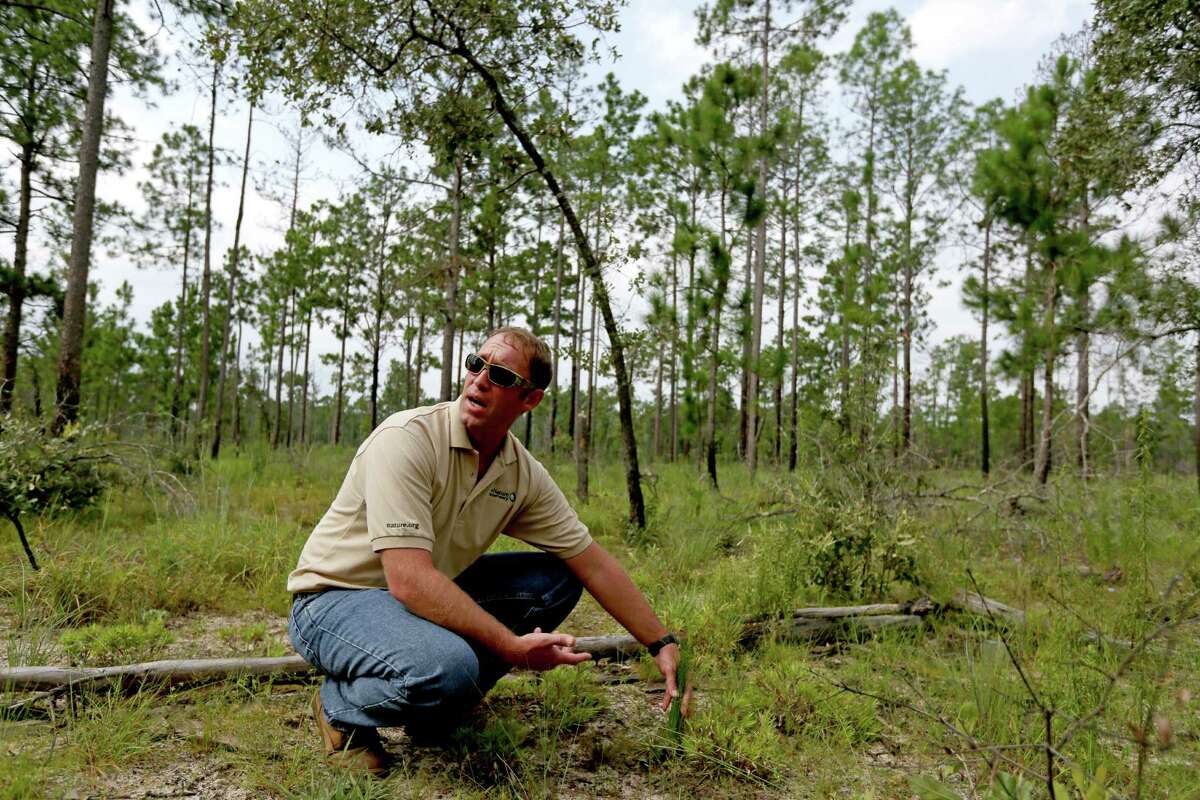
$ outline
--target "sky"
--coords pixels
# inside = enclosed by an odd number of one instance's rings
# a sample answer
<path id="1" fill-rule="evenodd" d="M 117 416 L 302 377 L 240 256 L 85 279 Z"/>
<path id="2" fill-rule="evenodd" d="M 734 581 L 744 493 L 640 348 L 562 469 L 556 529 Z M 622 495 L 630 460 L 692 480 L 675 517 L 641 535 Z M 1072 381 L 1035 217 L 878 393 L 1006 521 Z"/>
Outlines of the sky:
<path id="1" fill-rule="evenodd" d="M 996 97 L 1012 102 L 1034 78 L 1038 63 L 1058 37 L 1078 31 L 1092 13 L 1088 0 L 904 0 L 890 4 L 881 0 L 857 0 L 846 23 L 825 49 L 831 53 L 847 49 L 869 13 L 895 7 L 911 26 L 914 44 L 913 56 L 922 67 L 946 71 L 952 84 L 962 86 L 968 100 L 977 104 Z M 616 48 L 620 57 L 593 66 L 590 74 L 596 81 L 612 70 L 626 92 L 636 89 L 648 97 L 647 111 L 664 108 L 668 100 L 680 98 L 682 84 L 711 57 L 695 40 L 697 3 L 686 0 L 631 0 L 620 15 L 621 31 L 608 36 L 605 43 Z M 260 182 L 273 162 L 287 162 L 289 146 L 279 129 L 295 130 L 295 116 L 277 102 L 258 115 L 251 155 L 252 186 L 241 240 L 255 252 L 267 252 L 280 244 L 288 210 L 267 197 Z M 170 69 L 180 88 L 170 96 L 157 98 L 154 109 L 118 90 L 111 104 L 117 114 L 133 125 L 137 146 L 132 163 L 143 164 L 163 132 L 186 122 L 205 129 L 210 108 L 205 78 L 172 62 Z M 133 317 L 146 321 L 152 309 L 178 294 L 177 273 L 135 268 L 123 253 L 95 252 L 91 278 L 101 286 L 101 300 L 107 303 L 122 280 L 134 285 Z M 238 162 L 224 170 L 214 193 L 215 216 L 222 227 L 214 233 L 214 254 L 222 254 L 232 243 L 240 161 L 245 137 L 246 107 L 234 97 L 220 101 L 215 141 Z M 356 169 L 349 158 L 316 142 L 309 152 L 301 189 L 301 205 L 335 197 Z M 938 324 L 931 341 L 976 331 L 976 324 L 959 299 L 958 278 L 952 269 L 944 269 L 947 284 L 934 289 L 929 311 Z M 137 208 L 141 205 L 137 182 L 145 176 L 137 168 L 123 175 L 102 175 L 98 188 L 102 196 Z M 337 341 L 328 331 L 315 333 L 313 361 L 321 394 L 329 392 L 328 370 L 319 366 L 319 353 L 336 351 Z M 614 278 L 613 293 L 635 323 L 641 316 L 628 288 Z M 182 38 L 167 31 L 160 35 L 160 47 L 169 51 Z M 382 152 L 379 144 L 364 137 L 358 141 L 364 153 Z M 437 376 L 430 373 L 422 380 L 426 393 L 436 393 Z M 946 253 L 942 263 L 954 262 L 954 254 Z M 222 262 L 213 255 L 214 269 Z M 834 105 L 843 102 L 831 94 Z"/>

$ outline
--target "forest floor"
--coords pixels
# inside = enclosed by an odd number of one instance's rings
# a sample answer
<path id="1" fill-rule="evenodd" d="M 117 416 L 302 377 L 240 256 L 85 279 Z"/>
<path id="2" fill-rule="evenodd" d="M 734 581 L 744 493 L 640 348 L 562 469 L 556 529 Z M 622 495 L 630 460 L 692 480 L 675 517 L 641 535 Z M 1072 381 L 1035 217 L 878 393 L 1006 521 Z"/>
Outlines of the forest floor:
<path id="1" fill-rule="evenodd" d="M 762 469 L 754 482 L 740 465 L 723 465 L 719 495 L 697 479 L 694 465 L 656 465 L 646 483 L 651 523 L 644 532 L 627 530 L 620 464 L 603 465 L 592 475 L 592 497 L 577 509 L 595 536 L 625 564 L 671 626 L 686 632 L 698 688 L 695 714 L 673 739 L 658 708 L 663 689 L 649 660 L 509 676 L 443 747 L 412 743 L 400 728 L 382 731 L 400 765 L 385 782 L 341 774 L 324 764 L 308 706 L 316 681 L 245 679 L 122 695 L 98 690 L 28 704 L 29 693 L 0 691 L 0 798 L 51 797 L 343 798 L 508 797 L 985 798 L 1046 796 L 1046 725 L 1049 717 L 1059 797 L 1200 797 L 1200 506 L 1192 479 L 1138 474 L 1080 481 L 1064 476 L 1040 491 L 1022 474 L 982 481 L 977 475 L 856 462 L 787 472 Z M 0 540 L 0 656 L 8 665 L 129 663 L 159 658 L 287 655 L 285 581 L 306 537 L 337 489 L 352 450 L 319 448 L 297 454 L 246 453 L 186 478 L 192 497 L 181 506 L 137 486 L 112 489 L 93 510 L 27 524 L 43 570 L 30 572 L 14 536 Z M 1011 627 L 972 615 L 930 615 L 921 628 L 819 645 L 791 645 L 768 636 L 749 649 L 738 644 L 745 621 L 801 607 L 930 597 L 937 603 L 976 585 L 986 595 L 1028 611 L 1027 624 Z M 579 636 L 621 633 L 615 624 L 587 597 L 562 628 Z M 551 469 L 572 498 L 573 464 L 560 463 Z"/>

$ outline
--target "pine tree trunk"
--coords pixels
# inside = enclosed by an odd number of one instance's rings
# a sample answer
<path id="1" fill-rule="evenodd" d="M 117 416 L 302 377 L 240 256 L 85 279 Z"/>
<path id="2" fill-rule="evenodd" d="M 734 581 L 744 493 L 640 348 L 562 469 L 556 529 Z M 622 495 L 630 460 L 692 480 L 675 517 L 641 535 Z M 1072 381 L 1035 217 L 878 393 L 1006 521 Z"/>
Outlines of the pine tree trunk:
<path id="1" fill-rule="evenodd" d="M 1090 413 L 1089 403 L 1090 391 L 1090 348 L 1089 335 L 1086 330 L 1081 330 L 1076 336 L 1077 354 L 1076 413 L 1076 446 L 1077 466 L 1080 477 L 1086 479 L 1091 476 L 1089 445 Z M 1084 287 L 1080 299 L 1082 320 L 1090 319 L 1090 300 L 1088 288 Z"/>
<path id="2" fill-rule="evenodd" d="M 205 232 L 201 286 L 201 309 L 202 319 L 199 386 L 197 402 L 196 429 L 196 450 L 198 455 L 201 441 L 205 434 L 204 425 L 207 415 L 211 357 L 211 324 L 210 313 L 212 230 L 213 226 L 212 197 L 215 168 L 215 146 L 214 139 L 217 108 L 220 64 L 214 59 L 212 79 L 210 121 L 208 136 L 207 169 L 205 200 Z"/>
<path id="3" fill-rule="evenodd" d="M 462 176 L 463 166 L 461 157 L 455 156 L 453 183 L 451 191 L 452 210 L 449 235 L 449 253 L 446 269 L 446 284 L 444 288 L 445 303 L 442 348 L 442 373 L 439 400 L 443 402 L 453 399 L 453 388 L 452 384 L 454 344 L 457 310 L 457 298 L 459 274 L 459 256 L 462 207 Z"/>
<path id="4" fill-rule="evenodd" d="M 79 162 L 79 176 L 72 219 L 72 238 L 60 340 L 56 394 L 56 411 L 50 430 L 56 436 L 78 418 L 80 402 L 81 361 L 87 297 L 87 282 L 93 233 L 96 179 L 99 163 L 99 148 L 104 126 L 104 109 L 108 78 L 108 64 L 113 32 L 113 0 L 97 0 L 92 23 L 91 58 L 85 115 L 82 123 Z"/>
<path id="5" fill-rule="evenodd" d="M 410 403 L 410 407 L 419 406 L 422 398 L 421 389 L 421 379 L 423 374 L 426 319 L 423 309 L 418 315 L 418 327 L 417 344 L 414 367 L 414 381 L 413 394 Z"/>
<path id="6" fill-rule="evenodd" d="M 711 339 L 708 378 L 708 404 L 705 431 L 705 444 L 704 451 L 706 468 L 710 486 L 713 491 L 719 491 L 719 486 L 716 462 L 716 431 L 718 360 L 720 349 L 721 318 L 720 307 L 723 303 L 724 287 L 720 282 L 715 294 L 716 300 L 711 319 Z"/>
<path id="7" fill-rule="evenodd" d="M 671 305 L 672 309 L 671 318 L 671 345 L 670 352 L 671 364 L 669 382 L 670 402 L 670 459 L 672 463 L 677 459 L 679 439 L 678 388 L 678 345 L 679 341 L 678 286 L 678 255 L 672 246 L 671 275 L 672 286 Z"/>
<path id="8" fill-rule="evenodd" d="M 597 318 L 598 312 L 595 292 L 593 292 L 591 306 L 591 320 L 589 328 L 590 348 L 588 372 L 588 384 L 586 418 L 586 422 L 584 434 L 585 471 L 590 458 L 593 443 L 595 412 L 596 380 L 598 369 L 598 347 L 599 331 L 597 325 Z"/>
<path id="9" fill-rule="evenodd" d="M 981 317 L 980 360 L 981 458 L 981 472 L 986 479 L 990 472 L 990 434 L 988 401 L 989 391 L 988 358 L 988 327 L 991 262 L 991 240 L 992 218 L 989 214 L 985 223 L 985 238 L 983 262 Z"/>
<path id="10" fill-rule="evenodd" d="M 1197 339 L 1195 349 L 1196 362 L 1195 367 L 1194 412 L 1195 451 L 1196 463 L 1197 485 L 1198 491 L 1200 491 L 1200 333 L 1197 333 Z"/>
<path id="11" fill-rule="evenodd" d="M 1044 395 L 1042 401 L 1042 423 L 1036 473 L 1036 478 L 1039 484 L 1046 484 L 1051 469 L 1052 447 L 1053 398 L 1054 394 L 1053 379 L 1056 350 L 1054 341 L 1057 297 L 1056 264 L 1048 264 L 1046 271 L 1044 293 L 1044 309 L 1043 330 L 1046 338 L 1044 360 Z"/>
<path id="12" fill-rule="evenodd" d="M 661 437 L 663 404 L 664 351 L 660 348 L 658 352 L 658 361 L 656 373 L 655 394 L 655 413 L 653 425 L 653 441 L 652 452 L 656 460 L 661 459 L 662 449 Z"/>
<path id="13" fill-rule="evenodd" d="M 573 311 L 571 388 L 568 424 L 569 432 L 576 453 L 578 449 L 577 435 L 578 431 L 577 421 L 580 395 L 580 364 L 584 339 L 583 324 L 583 311 L 586 294 L 586 285 L 584 272 L 581 267 L 577 276 L 575 291 L 575 307 Z"/>
<path id="14" fill-rule="evenodd" d="M 777 469 L 782 462 L 783 418 L 783 388 L 785 376 L 781 361 L 784 347 L 785 307 L 787 290 L 786 283 L 786 259 L 787 235 L 786 200 L 786 186 L 783 186 L 780 196 L 780 248 L 777 278 L 777 313 L 776 356 L 779 366 L 779 372 L 775 385 L 775 424 L 774 463 Z"/>
<path id="15" fill-rule="evenodd" d="M 684 378 L 686 390 L 692 401 L 691 407 L 698 405 L 696 399 L 698 391 L 699 377 L 695 365 L 697 353 L 696 342 L 696 332 L 699 324 L 698 303 L 695 275 L 697 244 L 691 241 L 688 250 L 688 270 L 686 352 L 687 362 L 684 369 Z M 689 239 L 696 230 L 698 196 L 695 175 L 698 168 L 692 165 L 692 179 L 689 185 Z M 703 443 L 704 429 L 699 424 L 698 411 L 692 411 L 692 420 L 695 424 L 694 433 L 699 433 L 700 439 L 697 443 L 696 452 L 702 456 L 704 449 Z M 685 458 L 690 451 L 693 442 L 689 439 L 684 445 Z"/>
<path id="16" fill-rule="evenodd" d="M 764 298 L 767 227 L 768 216 L 765 208 L 758 222 L 755 238 L 751 340 L 748 382 L 748 399 L 746 457 L 751 479 L 756 475 L 757 457 L 759 374 L 759 359 L 761 354 Z M 765 0 L 763 6 L 763 24 L 761 46 L 761 81 L 759 119 L 759 134 L 766 137 L 769 121 L 770 74 L 769 65 L 771 22 L 771 0 Z M 765 152 L 758 158 L 758 190 L 761 194 L 761 200 L 765 205 L 768 191 L 768 167 Z"/>
<path id="17" fill-rule="evenodd" d="M 9 293 L 9 306 L 3 341 L 3 371 L 0 377 L 0 415 L 8 415 L 11 411 L 16 380 L 22 314 L 26 291 L 25 280 L 27 263 L 28 239 L 31 218 L 32 174 L 35 156 L 33 141 L 27 141 L 22 144 L 20 159 L 19 205 L 13 265 L 13 281 Z M 32 92 L 33 72 L 31 68 L 29 79 L 30 87 Z M 35 98 L 27 98 L 28 103 Z"/>
<path id="18" fill-rule="evenodd" d="M 563 219 L 560 214 L 556 256 L 555 280 L 554 321 L 552 355 L 553 359 L 550 410 L 547 432 L 546 452 L 553 454 L 556 434 L 559 391 L 559 358 L 562 303 L 562 288 L 564 245 Z"/>
<path id="19" fill-rule="evenodd" d="M 295 380 L 298 358 L 298 329 L 299 305 L 296 288 L 293 288 L 290 301 L 289 324 L 291 329 L 288 338 L 287 407 L 286 434 L 286 446 L 290 448 L 293 444 L 295 388 Z"/>
<path id="20" fill-rule="evenodd" d="M 348 302 L 344 301 L 342 307 L 343 313 L 339 332 L 340 344 L 335 397 L 335 404 L 332 434 L 332 444 L 336 445 L 340 444 L 341 434 L 342 415 L 344 402 L 344 385 L 346 350 L 346 342 L 348 338 L 349 313 Z M 347 286 L 344 291 L 348 291 L 349 277 L 346 281 Z"/>
<path id="21" fill-rule="evenodd" d="M 182 428 L 180 417 L 181 413 L 184 343 L 185 323 L 187 312 L 188 277 L 191 250 L 194 188 L 193 175 L 189 161 L 188 178 L 188 198 L 184 229 L 182 277 L 176 324 L 176 347 L 173 382 L 170 410 L 172 436 L 179 440 Z"/>
<path id="22" fill-rule="evenodd" d="M 245 199 L 253 122 L 254 105 L 252 101 L 249 112 L 238 208 L 235 224 L 233 249 L 231 257 L 228 286 L 226 296 L 226 315 L 223 323 L 221 358 L 216 399 L 215 428 L 210 454 L 211 458 L 215 460 L 219 455 L 222 433 L 222 422 L 232 320 L 234 316 L 234 302 L 240 254 L 240 233 L 244 217 Z"/>
<path id="23" fill-rule="evenodd" d="M 282 431 L 282 400 L 283 366 L 285 347 L 289 322 L 289 308 L 290 296 L 283 301 L 280 311 L 281 315 L 278 333 L 280 338 L 278 349 L 277 362 L 274 381 L 275 387 L 275 397 L 274 402 L 275 408 L 273 429 L 271 443 L 273 449 L 278 448 L 280 444 Z"/>
<path id="24" fill-rule="evenodd" d="M 754 263 L 753 259 L 756 248 L 754 244 L 754 232 L 746 231 L 747 238 L 744 262 L 743 278 L 744 284 L 741 310 L 740 331 L 742 342 L 742 370 L 740 387 L 741 391 L 739 414 L 739 438 L 738 455 L 748 463 L 749 448 L 748 443 L 749 438 L 750 376 L 752 369 L 753 338 L 752 334 L 753 322 L 753 285 Z"/>
<path id="25" fill-rule="evenodd" d="M 240 359 L 243 337 L 243 323 L 239 317 L 233 376 L 233 435 L 235 450 L 240 451 L 242 426 L 241 413 L 242 404 L 241 400 Z"/>
<path id="26" fill-rule="evenodd" d="M 309 400 L 310 362 L 311 332 L 314 312 L 310 308 L 305 315 L 305 336 L 303 352 L 303 375 L 299 440 L 302 446 L 307 444 L 307 423 Z"/>

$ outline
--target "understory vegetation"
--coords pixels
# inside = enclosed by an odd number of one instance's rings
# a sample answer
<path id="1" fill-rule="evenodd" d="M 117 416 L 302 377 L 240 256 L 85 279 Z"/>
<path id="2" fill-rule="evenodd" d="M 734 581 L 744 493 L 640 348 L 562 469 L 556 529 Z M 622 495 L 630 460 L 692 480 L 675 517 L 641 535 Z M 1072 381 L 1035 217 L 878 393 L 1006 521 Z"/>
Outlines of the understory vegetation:
<path id="1" fill-rule="evenodd" d="M 1082 481 L 1062 475 L 1038 492 L 1027 474 L 980 483 L 973 474 L 919 471 L 859 460 L 783 474 L 726 465 L 720 494 L 710 491 L 693 463 L 658 464 L 647 482 L 647 528 L 629 532 L 619 464 L 598 465 L 581 516 L 598 539 L 620 557 L 672 628 L 685 632 L 697 691 L 695 713 L 674 736 L 656 707 L 662 690 L 651 663 L 606 663 L 507 678 L 449 742 L 438 748 L 411 741 L 399 729 L 383 731 L 401 766 L 383 783 L 338 774 L 323 764 L 307 704 L 316 682 L 241 680 L 124 694 L 84 689 L 50 699 L 13 691 L 0 694 L 0 797 L 139 796 L 172 791 L 218 797 L 610 797 L 629 796 L 948 798 L 1047 797 L 1047 724 L 1051 730 L 1058 797 L 1195 797 L 1200 730 L 1200 647 L 1197 640 L 1200 508 L 1189 479 L 1141 473 Z M 350 450 L 319 448 L 289 453 L 229 455 L 186 478 L 196 510 L 184 513 L 135 486 L 112 489 L 86 510 L 28 520 L 26 531 L 43 569 L 32 573 L 14 535 L 0 544 L 0 636 L 7 665 L 128 663 L 148 659 L 287 654 L 285 576 L 341 479 Z M 1027 611 L 1025 625 L 948 611 L 927 616 L 919 628 L 824 644 L 793 644 L 771 635 L 743 646 L 746 621 L 769 619 L 799 607 L 929 598 L 940 605 L 965 588 Z M 579 636 L 621 632 L 587 597 L 563 628 Z M 550 462 L 554 477 L 567 486 L 575 465 Z"/>

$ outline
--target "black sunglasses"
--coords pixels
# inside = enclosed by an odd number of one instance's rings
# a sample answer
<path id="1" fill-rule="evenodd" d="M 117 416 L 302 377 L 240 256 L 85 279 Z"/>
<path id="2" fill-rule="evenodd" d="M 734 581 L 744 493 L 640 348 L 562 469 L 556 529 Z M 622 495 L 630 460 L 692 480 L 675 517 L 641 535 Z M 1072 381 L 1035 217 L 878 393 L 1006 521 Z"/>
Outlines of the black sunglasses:
<path id="1" fill-rule="evenodd" d="M 465 359 L 465 368 L 474 375 L 480 372 L 486 367 L 489 381 L 496 386 L 503 388 L 533 388 L 533 383 L 506 367 L 488 362 L 476 353 L 469 353 Z"/>

